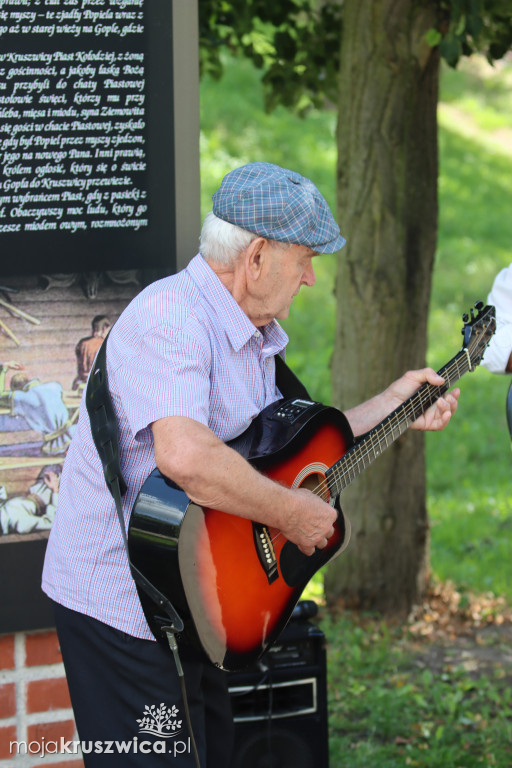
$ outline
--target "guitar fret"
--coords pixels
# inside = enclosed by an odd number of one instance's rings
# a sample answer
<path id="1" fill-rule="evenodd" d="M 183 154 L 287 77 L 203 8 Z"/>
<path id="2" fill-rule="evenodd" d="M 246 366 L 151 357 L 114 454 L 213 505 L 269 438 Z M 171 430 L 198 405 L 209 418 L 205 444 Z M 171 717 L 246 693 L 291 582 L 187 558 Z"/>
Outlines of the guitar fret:
<path id="1" fill-rule="evenodd" d="M 337 495 L 343 490 L 387 448 L 401 436 L 416 419 L 420 416 L 462 376 L 471 369 L 471 364 L 464 350 L 457 355 L 443 368 L 439 370 L 439 374 L 446 380 L 442 386 L 436 386 L 426 383 L 420 389 L 367 434 L 360 437 L 353 446 L 326 474 L 327 480 L 331 494 Z"/>

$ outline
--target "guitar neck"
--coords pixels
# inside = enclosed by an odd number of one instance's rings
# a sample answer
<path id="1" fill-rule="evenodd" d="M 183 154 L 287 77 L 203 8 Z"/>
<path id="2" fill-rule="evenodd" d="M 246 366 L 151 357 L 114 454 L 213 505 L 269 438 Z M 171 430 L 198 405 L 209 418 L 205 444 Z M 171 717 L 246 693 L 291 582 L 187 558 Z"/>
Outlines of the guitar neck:
<path id="1" fill-rule="evenodd" d="M 366 468 L 371 465 L 376 458 L 404 433 L 413 422 L 420 416 L 441 396 L 457 382 L 462 376 L 473 368 L 470 357 L 466 350 L 462 350 L 437 372 L 446 380 L 442 386 L 436 386 L 426 383 L 416 392 L 371 430 L 358 438 L 351 448 L 325 473 L 331 495 L 337 496 Z"/>

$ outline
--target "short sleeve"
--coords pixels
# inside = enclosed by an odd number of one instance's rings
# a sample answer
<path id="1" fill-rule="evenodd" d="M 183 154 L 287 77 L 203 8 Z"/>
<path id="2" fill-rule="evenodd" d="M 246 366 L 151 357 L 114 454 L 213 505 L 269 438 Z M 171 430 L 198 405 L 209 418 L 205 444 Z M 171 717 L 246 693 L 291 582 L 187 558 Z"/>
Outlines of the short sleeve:
<path id="1" fill-rule="evenodd" d="M 484 353 L 482 366 L 493 373 L 504 373 L 512 350 L 512 265 L 498 272 L 488 297 L 488 303 L 496 307 L 496 331 Z"/>
<path id="2" fill-rule="evenodd" d="M 211 367 L 211 348 L 206 330 L 195 324 L 193 328 L 187 327 L 177 329 L 162 325 L 141 337 L 139 347 L 128 360 L 124 361 L 112 374 L 109 370 L 110 388 L 117 406 L 122 408 L 133 436 L 157 420 L 170 416 L 186 416 L 207 425 L 209 416 L 210 371 Z"/>

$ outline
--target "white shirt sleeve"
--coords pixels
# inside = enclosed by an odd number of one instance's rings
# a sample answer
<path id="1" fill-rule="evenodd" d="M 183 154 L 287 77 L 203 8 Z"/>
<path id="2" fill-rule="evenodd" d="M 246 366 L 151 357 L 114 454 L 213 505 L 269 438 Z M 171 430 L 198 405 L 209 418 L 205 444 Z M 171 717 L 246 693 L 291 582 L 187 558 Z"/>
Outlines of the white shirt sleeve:
<path id="1" fill-rule="evenodd" d="M 512 350 L 512 264 L 499 272 L 495 279 L 488 297 L 487 303 L 496 307 L 496 331 L 485 351 L 481 365 L 493 373 L 505 373 L 506 366 Z"/>

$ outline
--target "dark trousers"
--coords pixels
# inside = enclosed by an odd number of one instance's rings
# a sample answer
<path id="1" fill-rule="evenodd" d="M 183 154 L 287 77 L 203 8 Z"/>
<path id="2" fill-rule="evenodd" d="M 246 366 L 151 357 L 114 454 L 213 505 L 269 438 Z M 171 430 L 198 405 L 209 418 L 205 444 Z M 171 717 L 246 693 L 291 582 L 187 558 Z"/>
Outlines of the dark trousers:
<path id="1" fill-rule="evenodd" d="M 196 768 L 186 723 L 180 683 L 171 651 L 160 643 L 135 638 L 84 615 L 55 604 L 56 625 L 85 765 L 89 768 L 130 768 L 134 766 Z M 207 662 L 182 659 L 192 725 L 202 768 L 228 768 L 230 761 L 234 731 L 226 675 Z"/>

